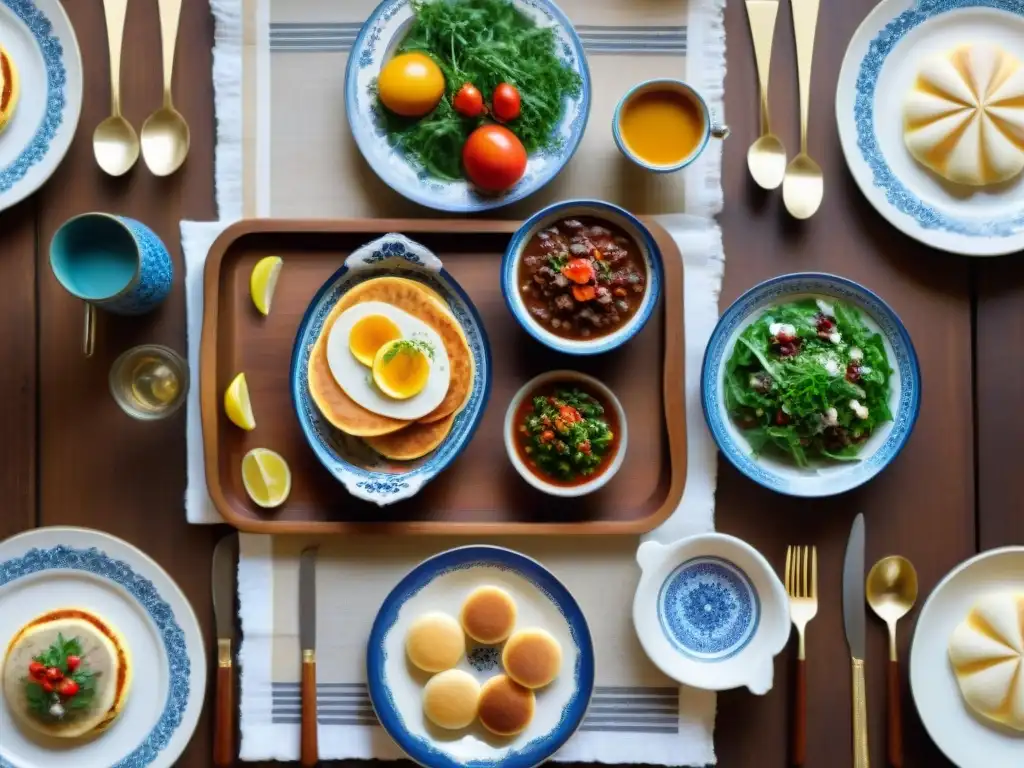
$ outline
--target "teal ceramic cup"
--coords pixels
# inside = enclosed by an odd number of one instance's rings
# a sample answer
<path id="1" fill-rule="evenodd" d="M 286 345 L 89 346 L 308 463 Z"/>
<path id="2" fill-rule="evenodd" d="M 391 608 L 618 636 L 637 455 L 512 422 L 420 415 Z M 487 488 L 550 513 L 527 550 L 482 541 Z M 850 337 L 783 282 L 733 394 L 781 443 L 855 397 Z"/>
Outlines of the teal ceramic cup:
<path id="1" fill-rule="evenodd" d="M 55 233 L 50 245 L 50 266 L 58 282 L 72 295 L 84 301 L 86 306 L 85 354 L 90 357 L 94 346 L 95 308 L 123 315 L 140 315 L 153 309 L 167 297 L 173 280 L 173 264 L 166 247 L 153 231 L 134 219 L 103 213 L 86 213 L 68 220 Z"/>

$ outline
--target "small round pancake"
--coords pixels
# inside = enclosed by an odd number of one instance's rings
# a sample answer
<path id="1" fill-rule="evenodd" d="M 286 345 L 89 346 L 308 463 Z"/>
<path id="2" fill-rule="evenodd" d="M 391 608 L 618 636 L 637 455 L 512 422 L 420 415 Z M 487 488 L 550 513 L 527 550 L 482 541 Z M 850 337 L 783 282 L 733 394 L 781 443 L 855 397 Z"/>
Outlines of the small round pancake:
<path id="1" fill-rule="evenodd" d="M 468 595 L 461 608 L 460 619 L 463 628 L 470 637 L 480 643 L 491 645 L 503 642 L 511 633 L 514 628 L 517 615 L 516 604 L 510 595 L 504 590 L 494 586 L 485 585 L 475 589 Z"/>
<path id="2" fill-rule="evenodd" d="M 502 664 L 509 677 L 521 685 L 531 689 L 541 688 L 549 684 L 558 676 L 562 661 L 562 650 L 558 641 L 547 631 L 537 628 L 532 628 L 517 631 L 511 635 L 502 652 Z"/>
<path id="3" fill-rule="evenodd" d="M 427 683 L 423 691 L 423 707 L 426 717 L 436 725 L 442 728 L 452 730 L 464 728 L 471 724 L 476 718 L 481 686 L 473 676 L 463 670 L 449 669 L 433 676 Z"/>
<path id="4" fill-rule="evenodd" d="M 363 438 L 365 442 L 375 451 L 386 458 L 394 460 L 411 460 L 419 458 L 429 453 L 439 446 L 449 434 L 456 416 L 453 414 L 439 421 L 431 423 L 413 423 L 395 432 L 384 435 Z"/>
<path id="5" fill-rule="evenodd" d="M 418 668 L 433 673 L 445 671 L 454 667 L 463 656 L 465 649 L 465 638 L 461 627 L 457 621 L 449 615 L 441 612 L 429 612 L 416 618 L 409 627 L 406 638 L 406 651 L 410 661 Z"/>
<path id="6" fill-rule="evenodd" d="M 396 306 L 433 327 L 441 337 L 449 358 L 451 382 L 446 397 L 434 411 L 421 419 L 426 424 L 457 412 L 467 399 L 473 383 L 473 370 L 472 355 L 461 328 L 447 307 L 428 293 L 426 287 L 408 279 L 392 277 L 379 277 L 352 287 L 340 300 L 335 308 L 346 308 L 365 301 L 382 301 Z"/>
<path id="7" fill-rule="evenodd" d="M 19 101 L 20 91 L 20 76 L 16 65 L 6 49 L 0 44 L 0 133 L 4 129 L 12 117 Z"/>
<path id="8" fill-rule="evenodd" d="M 525 730 L 533 718 L 536 704 L 534 692 L 519 685 L 505 675 L 499 675 L 486 681 L 481 688 L 478 707 L 478 715 L 483 726 L 492 733 L 499 736 L 513 736 Z"/>

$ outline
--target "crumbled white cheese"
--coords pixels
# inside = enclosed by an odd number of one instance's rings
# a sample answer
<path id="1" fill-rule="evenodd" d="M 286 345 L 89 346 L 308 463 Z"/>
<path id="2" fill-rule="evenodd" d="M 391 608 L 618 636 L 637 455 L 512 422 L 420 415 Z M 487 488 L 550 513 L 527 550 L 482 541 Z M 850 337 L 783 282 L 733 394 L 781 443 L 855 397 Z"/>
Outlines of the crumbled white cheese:
<path id="1" fill-rule="evenodd" d="M 851 400 L 849 403 L 849 407 L 853 410 L 857 417 L 862 420 L 866 420 L 869 416 L 869 409 L 865 406 L 861 405 L 857 400 Z"/>
<path id="2" fill-rule="evenodd" d="M 822 314 L 828 317 L 834 317 L 834 306 L 821 299 L 817 299 L 816 303 L 819 309 Z"/>
<path id="3" fill-rule="evenodd" d="M 823 421 L 824 425 L 832 427 L 838 425 L 838 412 L 836 408 L 830 407 L 824 412 Z"/>
<path id="4" fill-rule="evenodd" d="M 796 328 L 791 324 L 774 322 L 769 325 L 769 331 L 772 336 L 777 336 L 781 333 L 792 336 L 796 336 Z"/>
<path id="5" fill-rule="evenodd" d="M 866 375 L 871 373 L 873 369 L 869 366 L 861 366 L 860 371 L 862 375 Z"/>
<path id="6" fill-rule="evenodd" d="M 840 344 L 842 340 L 841 333 L 837 331 L 833 331 L 829 336 L 829 341 L 834 344 Z"/>
<path id="7" fill-rule="evenodd" d="M 838 360 L 832 357 L 828 357 L 821 360 L 822 365 L 830 376 L 839 376 L 841 368 Z"/>
<path id="8" fill-rule="evenodd" d="M 759 377 L 755 374 L 751 374 L 748 381 L 748 386 L 754 389 L 759 389 L 761 386 L 761 381 Z"/>
<path id="9" fill-rule="evenodd" d="M 60 719 L 65 715 L 65 710 L 63 706 L 58 702 L 54 702 L 49 709 L 49 714 L 55 718 Z"/>
<path id="10" fill-rule="evenodd" d="M 858 347 L 852 347 L 849 352 L 849 356 L 851 361 L 859 361 L 863 359 L 863 351 Z"/>

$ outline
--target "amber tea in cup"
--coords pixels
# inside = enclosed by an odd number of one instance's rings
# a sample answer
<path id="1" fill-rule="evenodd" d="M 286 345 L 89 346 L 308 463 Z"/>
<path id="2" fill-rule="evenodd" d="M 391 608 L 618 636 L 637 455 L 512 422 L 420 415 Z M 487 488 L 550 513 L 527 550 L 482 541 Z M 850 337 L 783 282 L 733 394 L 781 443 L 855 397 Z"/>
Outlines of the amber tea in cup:
<path id="1" fill-rule="evenodd" d="M 171 415 L 180 408 L 186 397 L 189 385 L 189 380 L 187 364 L 173 349 L 160 345 L 142 345 L 128 350 L 118 357 L 111 369 L 109 379 L 110 390 L 115 400 L 128 415 L 141 420 L 157 420 Z"/>
<path id="2" fill-rule="evenodd" d="M 671 172 L 687 166 L 700 155 L 711 137 L 725 138 L 728 129 L 713 124 L 707 105 L 697 92 L 688 85 L 678 80 L 651 80 L 635 86 L 620 101 L 613 119 L 613 132 L 617 146 L 625 156 L 643 168 L 657 172 Z"/>

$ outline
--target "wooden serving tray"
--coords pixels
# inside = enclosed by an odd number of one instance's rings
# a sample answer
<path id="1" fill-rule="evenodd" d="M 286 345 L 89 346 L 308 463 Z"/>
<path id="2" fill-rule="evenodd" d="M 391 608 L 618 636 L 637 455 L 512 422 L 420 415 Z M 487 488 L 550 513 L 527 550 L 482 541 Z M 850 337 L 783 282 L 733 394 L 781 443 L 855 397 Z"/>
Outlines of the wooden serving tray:
<path id="1" fill-rule="evenodd" d="M 654 221 L 646 220 L 663 255 L 665 276 L 662 299 L 644 330 L 615 352 L 591 358 L 570 358 L 546 349 L 523 331 L 506 307 L 499 282 L 500 258 L 520 222 L 476 220 L 313 220 L 244 220 L 229 227 L 211 247 L 204 274 L 204 312 L 200 366 L 201 407 L 207 481 L 211 497 L 226 521 L 241 531 L 286 534 L 334 533 L 563 534 L 624 534 L 650 531 L 675 510 L 682 496 L 686 473 L 686 435 L 684 390 L 683 268 L 678 248 L 667 232 Z M 430 248 L 473 300 L 490 338 L 494 385 L 481 424 L 469 445 L 449 467 L 411 499 L 384 507 L 353 499 L 320 463 L 300 431 L 290 392 L 289 367 L 298 326 L 314 294 L 356 248 L 388 232 L 400 232 Z M 628 416 L 629 437 L 626 457 L 618 474 L 602 489 L 584 498 L 568 499 L 549 497 L 526 484 L 508 461 L 502 432 L 506 409 L 517 388 L 538 373 L 567 367 L 597 376 L 617 394 Z M 266 511 L 251 503 L 241 483 L 241 458 L 253 447 L 271 448 L 286 458 L 294 475 L 290 496 L 281 508 Z M 260 317 L 249 296 L 249 277 L 256 260 L 272 253 L 283 257 L 284 263 L 270 317 Z M 231 424 L 222 410 L 223 393 L 237 372 L 245 372 L 257 421 L 257 429 L 248 433 Z"/>

